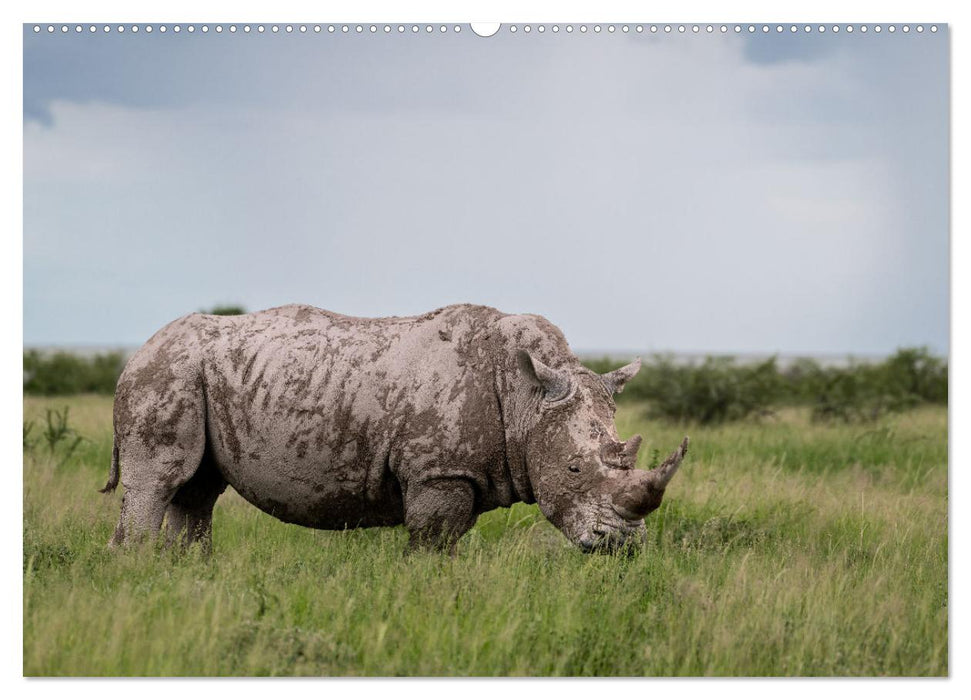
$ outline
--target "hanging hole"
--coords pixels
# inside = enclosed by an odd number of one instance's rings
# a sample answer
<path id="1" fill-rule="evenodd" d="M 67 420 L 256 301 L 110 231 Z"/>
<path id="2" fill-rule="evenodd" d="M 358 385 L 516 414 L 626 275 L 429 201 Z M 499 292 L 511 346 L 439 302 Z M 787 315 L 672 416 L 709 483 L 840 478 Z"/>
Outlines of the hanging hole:
<path id="1" fill-rule="evenodd" d="M 473 33 L 480 37 L 486 38 L 495 35 L 499 30 L 501 26 L 500 23 L 471 23 L 470 27 Z"/>

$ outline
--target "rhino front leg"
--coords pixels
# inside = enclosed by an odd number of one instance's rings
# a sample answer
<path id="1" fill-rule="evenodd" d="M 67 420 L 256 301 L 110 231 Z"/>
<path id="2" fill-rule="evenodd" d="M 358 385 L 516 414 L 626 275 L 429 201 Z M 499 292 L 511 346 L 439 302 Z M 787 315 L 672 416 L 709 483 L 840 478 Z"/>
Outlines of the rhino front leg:
<path id="1" fill-rule="evenodd" d="M 475 521 L 475 493 L 470 483 L 462 479 L 438 479 L 411 485 L 407 488 L 404 506 L 405 510 L 405 524 L 410 534 L 409 549 L 432 548 L 453 554 L 458 539 L 471 528 Z"/>

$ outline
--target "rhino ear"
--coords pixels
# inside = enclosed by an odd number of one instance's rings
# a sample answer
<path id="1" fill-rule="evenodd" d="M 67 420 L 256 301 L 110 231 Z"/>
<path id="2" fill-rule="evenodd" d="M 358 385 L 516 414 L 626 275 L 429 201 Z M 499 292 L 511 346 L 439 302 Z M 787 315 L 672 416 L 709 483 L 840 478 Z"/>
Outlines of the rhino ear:
<path id="1" fill-rule="evenodd" d="M 554 401 L 564 398 L 570 392 L 570 383 L 568 373 L 551 368 L 534 358 L 527 351 L 521 350 L 516 353 L 517 365 L 530 383 L 542 389 L 547 400 Z"/>
<path id="2" fill-rule="evenodd" d="M 613 371 L 604 374 L 600 377 L 609 394 L 613 394 L 622 392 L 625 385 L 629 380 L 635 376 L 641 367 L 641 358 L 636 358 L 632 363 Z"/>

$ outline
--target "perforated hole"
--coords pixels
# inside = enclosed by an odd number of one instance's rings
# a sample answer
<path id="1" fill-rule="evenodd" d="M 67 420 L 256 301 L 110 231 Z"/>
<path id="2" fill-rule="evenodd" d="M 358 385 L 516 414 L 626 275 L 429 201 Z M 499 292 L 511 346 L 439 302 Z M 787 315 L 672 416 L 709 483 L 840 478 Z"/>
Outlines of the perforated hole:
<path id="1" fill-rule="evenodd" d="M 822 25 L 768 25 L 729 25 L 668 24 L 648 26 L 651 34 L 663 30 L 667 35 L 675 30 L 681 34 L 688 32 L 694 34 L 719 32 L 724 34 L 731 30 L 737 34 L 796 33 L 800 32 L 824 34 L 829 31 L 835 34 L 872 33 L 909 34 L 937 33 L 940 26 L 919 24 L 883 25 Z M 223 34 L 225 29 L 230 33 L 252 33 L 251 25 L 140 25 L 136 24 L 100 25 L 35 25 L 30 26 L 32 33 L 64 34 L 90 32 L 145 34 L 175 32 Z M 522 25 L 508 25 L 508 32 L 515 34 L 547 33 L 547 29 L 559 34 L 561 27 L 568 33 L 594 34 L 643 33 L 646 25 L 582 24 Z M 407 32 L 409 25 L 325 25 L 328 33 L 334 33 L 339 26 L 341 33 L 390 33 L 396 29 L 400 33 Z M 314 33 L 322 32 L 322 25 L 286 25 L 268 25 L 271 33 L 306 34 L 311 26 Z M 411 33 L 461 33 L 461 25 L 417 25 L 410 25 Z M 470 24 L 472 32 L 480 36 L 491 36 L 500 30 L 501 24 Z M 266 32 L 267 26 L 257 24 L 256 31 L 261 34 Z"/>

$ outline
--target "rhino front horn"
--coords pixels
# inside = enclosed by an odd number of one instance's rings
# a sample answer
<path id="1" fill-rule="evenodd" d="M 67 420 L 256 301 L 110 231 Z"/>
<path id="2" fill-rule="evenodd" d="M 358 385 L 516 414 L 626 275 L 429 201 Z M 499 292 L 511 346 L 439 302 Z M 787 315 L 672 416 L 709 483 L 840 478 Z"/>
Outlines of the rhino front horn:
<path id="1" fill-rule="evenodd" d="M 677 470 L 687 451 L 688 439 L 686 436 L 680 445 L 661 465 L 649 471 L 634 470 L 628 473 L 621 488 L 612 497 L 614 510 L 625 519 L 632 520 L 641 519 L 654 510 L 660 505 L 666 487 Z"/>
<path id="2" fill-rule="evenodd" d="M 656 489 L 663 491 L 678 469 L 687 451 L 689 443 L 689 438 L 685 436 L 682 442 L 676 450 L 660 465 L 647 473 L 651 475 L 651 485 Z"/>

